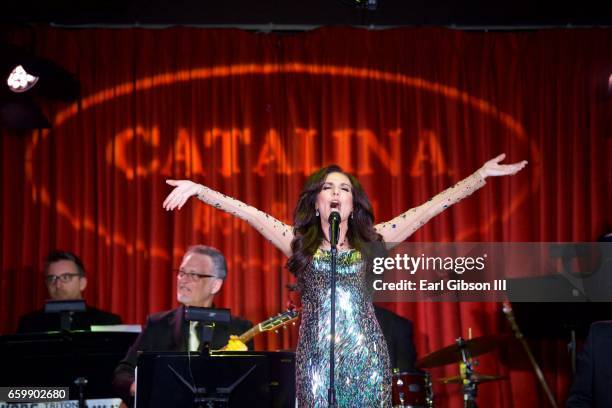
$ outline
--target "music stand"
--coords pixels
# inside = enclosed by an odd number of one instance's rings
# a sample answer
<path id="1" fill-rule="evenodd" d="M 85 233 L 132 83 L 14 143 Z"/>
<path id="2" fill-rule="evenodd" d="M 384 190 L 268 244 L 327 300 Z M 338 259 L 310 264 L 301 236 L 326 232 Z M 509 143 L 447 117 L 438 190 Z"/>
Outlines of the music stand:
<path id="1" fill-rule="evenodd" d="M 271 408 L 295 408 L 295 353 L 291 351 L 249 351 L 249 354 L 265 356 L 268 360 L 270 369 L 269 378 L 269 387 L 271 403 Z M 212 355 L 220 355 L 233 356 L 245 354 L 243 351 L 212 351 Z"/>
<path id="2" fill-rule="evenodd" d="M 217 323 L 229 325 L 231 318 L 230 309 L 222 309 L 187 306 L 184 309 L 184 319 L 190 322 L 193 321 L 200 323 L 199 327 L 200 333 L 200 349 L 207 354 L 210 354 L 210 346 L 212 343 L 214 328 Z"/>
<path id="3" fill-rule="evenodd" d="M 191 353 L 161 352 L 144 352 L 139 354 L 136 378 L 137 388 L 135 408 L 165 408 L 169 407 L 182 408 L 270 406 L 269 383 L 269 364 L 265 356 L 256 355 L 246 352 L 238 356 L 224 355 L 220 356 L 198 355 Z"/>
<path id="4" fill-rule="evenodd" d="M 61 330 L 70 331 L 72 327 L 74 313 L 79 312 L 86 312 L 86 307 L 84 299 L 79 299 L 75 300 L 46 300 L 44 309 L 45 313 L 60 313 L 60 324 Z"/>
<path id="5" fill-rule="evenodd" d="M 137 333 L 119 333 L 105 332 L 95 333 L 87 331 L 74 331 L 70 332 L 38 333 L 0 336 L 0 360 L 6 369 L 0 371 L 0 385 L 5 386 L 55 386 L 70 387 L 70 398 L 76 398 L 78 390 L 74 383 L 75 379 L 81 377 L 87 378 L 88 384 L 84 394 L 86 399 L 108 398 L 115 395 L 110 380 L 117 365 L 124 357 L 127 350 L 136 338 Z"/>

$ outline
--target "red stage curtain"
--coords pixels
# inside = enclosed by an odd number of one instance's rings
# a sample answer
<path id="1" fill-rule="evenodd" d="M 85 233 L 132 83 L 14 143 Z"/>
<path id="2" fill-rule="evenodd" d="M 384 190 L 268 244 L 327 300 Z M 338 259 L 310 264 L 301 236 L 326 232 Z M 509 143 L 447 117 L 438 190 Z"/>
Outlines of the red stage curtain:
<path id="1" fill-rule="evenodd" d="M 13 332 L 20 314 L 40 307 L 46 295 L 42 280 L 42 258 L 51 249 L 65 248 L 82 256 L 90 281 L 85 295 L 90 304 L 119 313 L 127 323 L 143 323 L 147 314 L 176 306 L 174 273 L 186 246 L 200 242 L 220 248 L 228 257 L 230 272 L 217 304 L 256 322 L 281 311 L 290 296 L 284 285 L 294 280 L 284 268 L 285 258 L 244 223 L 193 200 L 180 212 L 166 213 L 160 205 L 169 190 L 165 178 L 190 178 L 240 199 L 288 222 L 305 176 L 320 166 L 335 162 L 359 177 L 374 205 L 378 222 L 420 203 L 476 170 L 485 160 L 506 151 L 509 161 L 529 160 L 529 166 L 515 178 L 491 179 L 481 191 L 427 224 L 410 239 L 416 241 L 591 241 L 611 226 L 610 115 L 612 105 L 606 82 L 612 71 L 612 31 L 605 29 L 500 33 L 466 32 L 437 29 L 402 29 L 375 31 L 347 28 L 327 28 L 299 34 L 260 34 L 236 30 L 172 29 L 36 29 L 37 51 L 75 73 L 82 85 L 82 98 L 77 104 L 45 103 L 44 108 L 53 124 L 49 132 L 1 132 L 1 229 L 0 332 Z M 421 356 L 449 344 L 471 329 L 474 336 L 510 331 L 496 303 L 416 303 L 385 306 L 414 321 L 417 350 Z M 482 357 L 479 372 L 507 374 L 509 380 L 480 387 L 480 406 L 541 407 L 547 402 L 518 345 Z M 536 343 L 536 352 L 557 400 L 564 400 L 569 382 L 567 352 L 559 345 Z M 294 330 L 257 337 L 256 346 L 261 349 L 294 348 L 298 331 Z M 461 407 L 458 388 L 435 386 L 440 406 Z M 456 374 L 456 366 L 433 370 L 435 376 Z"/>

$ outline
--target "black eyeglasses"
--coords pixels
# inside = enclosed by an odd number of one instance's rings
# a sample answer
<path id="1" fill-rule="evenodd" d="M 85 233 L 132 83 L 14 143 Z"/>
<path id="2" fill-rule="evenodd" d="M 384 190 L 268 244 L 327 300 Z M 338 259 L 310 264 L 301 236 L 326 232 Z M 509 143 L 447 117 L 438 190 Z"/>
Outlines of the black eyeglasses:
<path id="1" fill-rule="evenodd" d="M 189 281 L 198 281 L 204 278 L 216 278 L 216 276 L 215 275 L 203 274 L 188 272 L 181 270 L 175 270 L 179 279 L 185 279 Z"/>
<path id="2" fill-rule="evenodd" d="M 67 283 L 71 281 L 73 277 L 80 276 L 80 274 L 76 273 L 63 273 L 65 274 L 57 275 L 46 275 L 44 279 L 47 284 L 54 284 L 58 281 L 60 281 L 63 283 Z"/>

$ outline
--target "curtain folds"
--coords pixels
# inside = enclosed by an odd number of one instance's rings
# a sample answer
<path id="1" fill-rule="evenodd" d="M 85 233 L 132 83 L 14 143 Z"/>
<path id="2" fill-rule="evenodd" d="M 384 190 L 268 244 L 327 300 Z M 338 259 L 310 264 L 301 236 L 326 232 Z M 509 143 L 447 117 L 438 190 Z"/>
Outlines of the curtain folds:
<path id="1" fill-rule="evenodd" d="M 258 34 L 235 30 L 176 28 L 157 30 L 131 29 L 62 29 L 36 28 L 37 52 L 75 73 L 81 84 L 81 100 L 73 105 L 40 101 L 53 126 L 50 130 L 22 133 L 1 130 L 1 229 L 0 332 L 12 333 L 21 314 L 40 307 L 46 295 L 42 279 L 42 259 L 49 250 L 63 247 L 80 255 L 86 266 L 89 283 L 85 295 L 90 304 L 119 313 L 127 323 L 143 323 L 147 314 L 176 306 L 174 269 L 186 247 L 199 242 L 216 247 L 226 254 L 230 272 L 216 303 L 257 323 L 283 310 L 288 299 L 298 299 L 285 288 L 294 280 L 284 267 L 284 256 L 244 223 L 192 199 L 180 212 L 167 213 L 160 206 L 170 189 L 163 180 L 189 178 L 255 206 L 288 223 L 305 177 L 323 164 L 337 163 L 360 179 L 373 204 L 378 223 L 420 203 L 479 168 L 487 160 L 505 151 L 509 161 L 529 160 L 529 166 L 517 176 L 489 180 L 483 189 L 427 224 L 409 239 L 416 241 L 593 241 L 611 225 L 611 100 L 606 83 L 612 71 L 612 30 L 602 29 L 493 33 L 411 28 L 376 31 L 348 28 L 326 28 L 299 34 Z M 497 303 L 400 303 L 383 305 L 414 321 L 416 349 L 421 356 L 450 344 L 470 329 L 474 336 L 510 332 Z M 479 405 L 491 407 L 546 407 L 546 400 L 518 344 L 481 357 L 478 372 L 507 375 L 508 380 L 480 386 Z M 534 341 L 534 348 L 557 400 L 564 400 L 571 379 L 564 341 Z M 293 348 L 298 334 L 295 328 L 276 334 L 262 334 L 254 340 L 258 349 Z M 434 386 L 440 406 L 460 407 L 459 386 Z M 458 367 L 433 369 L 434 376 L 455 375 Z"/>

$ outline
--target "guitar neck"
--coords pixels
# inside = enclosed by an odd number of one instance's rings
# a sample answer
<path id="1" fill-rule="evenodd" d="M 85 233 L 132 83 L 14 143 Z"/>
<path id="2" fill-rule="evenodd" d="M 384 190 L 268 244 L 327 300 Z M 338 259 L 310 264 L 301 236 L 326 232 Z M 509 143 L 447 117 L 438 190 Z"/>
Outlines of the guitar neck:
<path id="1" fill-rule="evenodd" d="M 249 330 L 238 336 L 238 338 L 241 342 L 246 344 L 249 341 L 254 337 L 262 332 L 259 324 L 258 324 L 249 329 Z"/>

